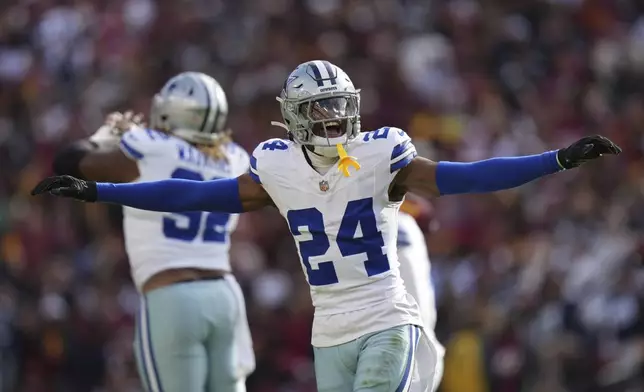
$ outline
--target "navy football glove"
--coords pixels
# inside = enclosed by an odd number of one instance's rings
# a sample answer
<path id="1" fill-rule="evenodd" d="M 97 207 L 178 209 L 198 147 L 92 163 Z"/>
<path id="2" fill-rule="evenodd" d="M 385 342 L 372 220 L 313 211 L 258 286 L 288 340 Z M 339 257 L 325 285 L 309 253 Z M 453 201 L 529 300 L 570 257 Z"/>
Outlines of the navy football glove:
<path id="1" fill-rule="evenodd" d="M 34 188 L 31 192 L 33 196 L 45 193 L 47 192 L 53 195 L 72 198 L 83 201 L 90 202 L 95 202 L 97 198 L 97 189 L 96 182 L 83 180 L 67 175 L 60 176 L 49 177 L 43 180 L 38 184 Z"/>
<path id="2" fill-rule="evenodd" d="M 622 149 L 606 137 L 597 135 L 582 138 L 568 147 L 558 150 L 557 155 L 557 159 L 561 167 L 565 169 L 570 169 L 578 166 L 590 160 L 596 159 L 604 155 L 617 155 L 621 153 Z"/>

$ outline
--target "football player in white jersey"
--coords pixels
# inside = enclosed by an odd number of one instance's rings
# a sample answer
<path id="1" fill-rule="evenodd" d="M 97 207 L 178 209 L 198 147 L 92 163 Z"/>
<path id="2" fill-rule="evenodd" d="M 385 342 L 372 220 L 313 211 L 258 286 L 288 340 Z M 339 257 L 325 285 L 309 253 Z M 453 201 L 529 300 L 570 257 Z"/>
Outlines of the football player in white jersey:
<path id="1" fill-rule="evenodd" d="M 397 246 L 400 275 L 407 291 L 415 300 L 418 305 L 426 333 L 432 336 L 431 342 L 435 345 L 435 349 L 438 354 L 434 377 L 436 388 L 442 377 L 443 368 L 444 348 L 435 338 L 434 331 L 437 317 L 434 291 L 431 281 L 431 268 L 424 234 L 417 221 L 429 214 L 430 205 L 427 201 L 409 193 L 400 207 L 398 218 Z M 418 363 L 419 368 L 426 365 L 422 363 Z"/>
<path id="2" fill-rule="evenodd" d="M 141 307 L 136 323 L 135 351 L 141 379 L 148 391 L 158 392 L 244 391 L 246 376 L 254 370 L 255 362 L 241 289 L 232 275 L 229 259 L 230 235 L 237 223 L 238 215 L 224 212 L 193 212 L 159 213 L 124 207 L 124 234 L 133 279 L 141 295 Z M 171 78 L 153 99 L 150 115 L 150 128 L 143 128 L 122 116 L 111 119 L 121 123 L 120 128 L 111 124 L 102 127 L 90 139 L 78 141 L 60 152 L 54 161 L 54 171 L 58 174 L 69 174 L 80 178 L 124 183 L 179 178 L 201 181 L 219 178 L 234 178 L 249 170 L 249 157 L 246 151 L 232 141 L 225 127 L 228 109 L 225 93 L 216 80 L 202 73 L 186 72 Z"/>
<path id="3" fill-rule="evenodd" d="M 96 183 L 69 176 L 51 177 L 42 181 L 33 189 L 32 194 L 46 193 L 85 201 L 114 203 L 154 211 L 215 211 L 237 213 L 274 205 L 285 218 L 298 248 L 304 272 L 309 283 L 315 312 L 312 335 L 318 391 L 428 391 L 436 388 L 438 357 L 431 335 L 425 332 L 418 305 L 406 291 L 399 272 L 396 246 L 398 210 L 406 192 L 432 197 L 454 194 L 489 192 L 516 187 L 546 175 L 577 166 L 606 154 L 617 154 L 622 150 L 609 140 L 600 136 L 586 137 L 563 149 L 530 156 L 496 158 L 469 163 L 435 162 L 418 156 L 409 136 L 402 129 L 387 127 L 361 133 L 359 112 L 360 94 L 344 71 L 329 62 L 317 60 L 301 64 L 289 75 L 278 98 L 288 139 L 272 139 L 260 144 L 252 153 L 250 172 L 236 178 L 201 182 L 177 179 L 135 184 Z"/>
<path id="4" fill-rule="evenodd" d="M 434 291 L 431 282 L 431 267 L 424 233 L 417 221 L 429 213 L 429 206 L 427 201 L 409 193 L 401 205 L 398 217 L 397 249 L 400 266 L 400 273 L 408 293 L 412 295 L 419 306 L 424 325 L 427 329 L 434 330 L 436 322 L 436 313 Z"/>

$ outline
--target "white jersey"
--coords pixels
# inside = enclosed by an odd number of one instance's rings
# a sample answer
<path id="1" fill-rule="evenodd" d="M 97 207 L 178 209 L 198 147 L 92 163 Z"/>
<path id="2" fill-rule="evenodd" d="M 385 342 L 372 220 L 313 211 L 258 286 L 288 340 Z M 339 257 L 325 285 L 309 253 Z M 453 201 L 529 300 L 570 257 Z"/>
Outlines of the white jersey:
<path id="1" fill-rule="evenodd" d="M 398 255 L 400 266 L 400 273 L 408 292 L 417 301 L 425 328 L 425 333 L 432 348 L 430 354 L 424 353 L 425 357 L 421 359 L 420 349 L 417 364 L 418 374 L 428 375 L 432 386 L 428 388 L 413 388 L 409 390 L 423 390 L 436 391 L 442 378 L 443 368 L 443 361 L 445 349 L 435 337 L 436 312 L 434 291 L 430 280 L 431 268 L 424 236 L 414 217 L 401 211 L 398 217 Z M 422 386 L 422 375 L 418 380 Z"/>
<path id="2" fill-rule="evenodd" d="M 197 268 L 230 271 L 229 253 L 230 241 L 230 234 L 237 225 L 238 214 L 212 212 L 160 213 L 124 207 L 124 229 L 126 248 L 130 260 L 133 279 L 139 289 L 152 276 L 162 271 L 177 268 Z M 174 178 L 196 180 L 208 180 L 235 177 L 248 171 L 249 163 L 248 154 L 239 146 L 231 142 L 225 148 L 228 161 L 223 160 L 215 161 L 184 140 L 157 131 L 138 128 L 125 133 L 121 140 L 120 147 L 125 154 L 137 162 L 140 176 L 135 182 L 147 182 Z"/>
<path id="3" fill-rule="evenodd" d="M 398 217 L 398 239 L 397 243 L 398 251 L 398 257 L 400 265 L 400 273 L 408 293 L 413 296 L 419 306 L 424 325 L 427 329 L 434 330 L 436 322 L 436 313 L 434 291 L 430 281 L 431 273 L 431 268 L 424 235 L 416 221 L 412 216 L 401 211 Z"/>
<path id="4" fill-rule="evenodd" d="M 382 128 L 375 131 L 361 134 L 356 140 L 347 146 L 348 154 L 357 158 L 361 166 L 359 171 L 351 170 L 351 177 L 346 177 L 334 167 L 325 174 L 320 174 L 309 165 L 301 145 L 285 140 L 273 139 L 260 144 L 252 154 L 250 175 L 256 182 L 261 183 L 287 221 L 298 248 L 304 272 L 308 280 L 315 312 L 312 341 L 315 347 L 325 347 L 345 343 L 366 334 L 405 324 L 422 325 L 419 309 L 412 297 L 407 294 L 399 272 L 396 245 L 398 212 L 401 202 L 389 202 L 389 187 L 399 170 L 408 165 L 417 153 L 407 134 L 398 128 Z"/>

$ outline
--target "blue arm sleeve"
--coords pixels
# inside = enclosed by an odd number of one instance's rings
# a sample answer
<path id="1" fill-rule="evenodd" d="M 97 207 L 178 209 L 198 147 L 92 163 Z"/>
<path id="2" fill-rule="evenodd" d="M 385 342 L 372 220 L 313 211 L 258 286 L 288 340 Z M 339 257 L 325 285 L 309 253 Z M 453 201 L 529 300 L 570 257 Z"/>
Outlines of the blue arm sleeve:
<path id="1" fill-rule="evenodd" d="M 556 150 L 541 154 L 528 156 L 496 158 L 468 163 L 446 162 L 439 162 L 436 171 L 436 182 L 441 195 L 491 192 L 514 188 L 546 175 L 562 170 L 558 162 Z"/>
<path id="2" fill-rule="evenodd" d="M 151 182 L 119 184 L 105 183 L 97 183 L 97 201 L 102 202 L 118 204 L 144 210 L 166 212 L 205 211 L 212 211 L 234 213 L 244 212 L 239 195 L 238 180 L 234 179 L 221 179 L 209 181 L 195 181 L 179 179 L 173 179 Z"/>

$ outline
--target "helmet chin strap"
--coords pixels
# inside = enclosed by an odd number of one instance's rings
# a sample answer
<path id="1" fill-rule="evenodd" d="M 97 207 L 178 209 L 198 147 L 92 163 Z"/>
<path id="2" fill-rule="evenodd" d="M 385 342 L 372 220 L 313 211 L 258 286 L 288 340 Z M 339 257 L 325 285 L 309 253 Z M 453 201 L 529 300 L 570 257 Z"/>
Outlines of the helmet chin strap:
<path id="1" fill-rule="evenodd" d="M 280 122 L 275 121 L 271 121 L 270 123 L 272 126 L 276 126 L 284 129 L 288 131 L 290 131 L 288 127 L 284 124 Z"/>

